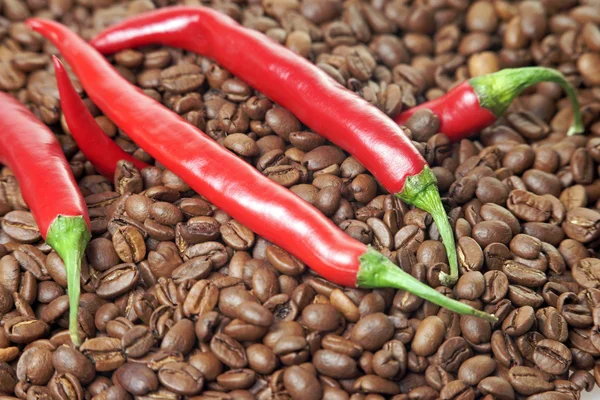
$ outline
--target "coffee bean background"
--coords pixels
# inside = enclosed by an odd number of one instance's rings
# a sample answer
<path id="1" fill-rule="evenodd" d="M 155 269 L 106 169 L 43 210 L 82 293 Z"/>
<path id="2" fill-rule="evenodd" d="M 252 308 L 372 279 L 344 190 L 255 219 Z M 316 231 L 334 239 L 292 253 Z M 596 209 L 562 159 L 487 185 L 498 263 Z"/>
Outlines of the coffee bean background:
<path id="1" fill-rule="evenodd" d="M 0 10 L 0 89 L 12 93 L 55 131 L 85 197 L 94 228 L 81 275 L 80 331 L 86 339 L 80 349 L 73 348 L 66 330 L 68 304 L 64 264 L 42 239 L 10 170 L 0 171 L 0 393 L 8 399 L 212 399 L 576 400 L 600 383 L 600 176 L 600 2 L 593 0 L 488 1 L 448 0 L 211 0 L 2 0 Z M 349 235 L 376 248 L 408 272 L 443 293 L 501 317 L 497 324 L 449 312 L 402 291 L 343 288 L 321 279 L 285 251 L 269 243 L 207 201 L 140 149 L 94 105 L 72 77 L 99 125 L 123 150 L 155 166 L 140 171 L 122 161 L 113 183 L 101 176 L 77 149 L 62 115 L 50 57 L 57 49 L 22 25 L 27 16 L 57 19 L 86 38 L 127 17 L 172 4 L 211 6 L 315 63 L 331 77 L 390 115 L 441 95 L 464 80 L 504 68 L 535 65 L 557 68 L 577 87 L 586 126 L 586 136 L 565 137 L 573 112 L 557 84 L 542 83 L 526 91 L 496 124 L 472 138 L 453 144 L 439 132 L 439 120 L 427 110 L 414 114 L 404 130 L 433 168 L 456 235 L 461 278 L 453 289 L 440 286 L 439 273 L 448 271 L 447 257 L 431 217 L 384 192 L 372 175 L 350 155 L 308 130 L 297 119 L 209 59 L 176 49 L 155 46 L 124 51 L 108 57 L 122 75 L 263 173 L 319 209 Z"/>

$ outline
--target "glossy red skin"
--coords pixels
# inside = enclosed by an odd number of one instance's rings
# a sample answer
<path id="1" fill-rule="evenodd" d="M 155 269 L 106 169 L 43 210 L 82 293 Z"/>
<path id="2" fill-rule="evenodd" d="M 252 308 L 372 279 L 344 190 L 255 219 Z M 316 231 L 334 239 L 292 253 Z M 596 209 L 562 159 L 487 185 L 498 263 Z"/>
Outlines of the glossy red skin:
<path id="1" fill-rule="evenodd" d="M 394 117 L 394 121 L 399 125 L 404 125 L 407 120 L 417 111 L 423 109 L 429 109 L 438 116 L 440 123 L 440 127 L 439 131 L 445 134 L 452 141 L 458 141 L 467 138 L 489 126 L 496 121 L 497 117 L 489 110 L 480 105 L 479 98 L 467 80 L 437 99 L 424 103 L 403 112 Z"/>
<path id="2" fill-rule="evenodd" d="M 229 17 L 214 10 L 202 7 L 170 7 L 137 16 L 107 29 L 90 43 L 104 53 L 155 43 L 182 48 L 210 57 L 254 88 L 293 113 L 301 121 L 311 129 L 350 153 L 373 174 L 380 183 L 391 193 L 402 192 L 406 178 L 422 171 L 426 162 L 396 124 L 377 108 L 333 80 L 323 71 L 303 58 L 260 33 L 243 27 Z"/>
<path id="3" fill-rule="evenodd" d="M 132 162 L 140 171 L 149 165 L 137 159 L 124 151 L 112 140 L 107 136 L 97 123 L 74 88 L 62 63 L 55 56 L 54 63 L 57 84 L 60 96 L 61 107 L 71 134 L 79 148 L 99 173 L 112 180 L 116 170 L 116 166 L 119 160 L 126 160 Z"/>
<path id="4" fill-rule="evenodd" d="M 52 21 L 31 18 L 26 24 L 53 42 L 70 65 L 87 93 L 97 106 L 135 142 L 166 167 L 214 204 L 259 235 L 288 251 L 327 279 L 344 286 L 355 286 L 360 257 L 368 250 L 366 246 L 348 236 L 316 209 L 287 189 L 275 183 L 261 174 L 254 168 L 218 144 L 201 131 L 187 123 L 179 116 L 144 94 L 124 79 L 101 55 L 74 33 L 64 26 Z"/>
<path id="5" fill-rule="evenodd" d="M 0 163 L 8 167 L 18 180 L 23 197 L 33 215 L 41 234 L 45 240 L 49 228 L 58 216 L 83 216 L 89 228 L 90 223 L 85 202 L 74 179 L 71 169 L 55 136 L 48 127 L 38 120 L 35 115 L 13 97 L 0 91 Z"/>

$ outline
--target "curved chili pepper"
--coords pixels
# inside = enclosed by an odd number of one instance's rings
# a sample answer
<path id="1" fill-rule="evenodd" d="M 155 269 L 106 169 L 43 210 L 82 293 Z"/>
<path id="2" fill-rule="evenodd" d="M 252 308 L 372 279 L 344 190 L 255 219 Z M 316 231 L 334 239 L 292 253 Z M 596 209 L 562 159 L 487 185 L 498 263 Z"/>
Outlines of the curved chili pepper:
<path id="1" fill-rule="evenodd" d="M 379 253 L 347 235 L 315 208 L 285 188 L 268 179 L 251 166 L 221 146 L 197 129 L 126 81 L 102 56 L 68 28 L 56 22 L 39 19 L 28 19 L 26 24 L 50 40 L 62 53 L 71 66 L 90 97 L 127 135 L 167 168 L 179 176 L 196 191 L 237 220 L 261 236 L 288 251 L 327 279 L 344 286 L 375 287 L 392 287 L 405 290 L 457 313 L 474 315 L 494 322 L 495 317 L 445 296 L 405 272 Z"/>
<path id="2" fill-rule="evenodd" d="M 538 67 L 524 67 L 512 69 L 504 69 L 495 73 L 473 78 L 458 85 L 443 96 L 422 104 L 400 113 L 393 118 L 399 125 L 403 125 L 417 110 L 428 109 L 438 116 L 440 124 L 439 131 L 445 134 L 452 141 L 458 141 L 478 132 L 489 126 L 505 113 L 514 99 L 530 86 L 537 83 L 547 81 L 559 84 L 567 94 L 573 109 L 574 119 L 567 135 L 582 134 L 584 127 L 576 92 L 561 73 L 553 69 Z"/>
<path id="3" fill-rule="evenodd" d="M 61 108 L 72 136 L 79 148 L 98 172 L 113 181 L 118 160 L 128 160 L 141 170 L 149 166 L 146 163 L 137 159 L 124 151 L 112 140 L 107 136 L 97 123 L 74 88 L 62 63 L 57 57 L 52 57 L 60 96 Z"/>
<path id="4" fill-rule="evenodd" d="M 229 17 L 209 8 L 201 7 L 170 7 L 136 16 L 108 29 L 90 43 L 103 53 L 155 43 L 184 48 L 214 59 L 234 74 L 291 112 L 311 129 L 350 153 L 373 174 L 386 189 L 404 201 L 430 213 L 437 225 L 445 246 L 450 266 L 450 275 L 441 273 L 442 284 L 451 285 L 458 279 L 458 267 L 453 233 L 436 187 L 436 178 L 424 159 L 396 124 L 374 106 L 337 83 L 323 71 L 295 53 L 255 31 L 243 27 Z"/>
<path id="5" fill-rule="evenodd" d="M 23 105 L 6 93 L 0 92 L 0 163 L 6 165 L 13 173 L 19 182 L 24 200 L 30 208 L 42 236 L 51 247 L 57 252 L 64 262 L 67 274 L 69 303 L 70 301 L 69 326 L 71 339 L 76 346 L 81 343 L 78 326 L 78 314 L 80 290 L 80 275 L 81 261 L 90 238 L 90 223 L 85 202 L 77 186 L 70 167 L 54 134 Z"/>

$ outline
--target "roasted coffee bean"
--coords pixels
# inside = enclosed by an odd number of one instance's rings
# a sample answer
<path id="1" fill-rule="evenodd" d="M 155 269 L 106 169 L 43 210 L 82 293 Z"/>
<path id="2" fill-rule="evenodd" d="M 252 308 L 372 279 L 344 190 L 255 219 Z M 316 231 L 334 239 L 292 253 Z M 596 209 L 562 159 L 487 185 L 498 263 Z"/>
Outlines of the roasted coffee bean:
<path id="1" fill-rule="evenodd" d="M 139 280 L 140 275 L 137 267 L 133 264 L 126 263 L 117 265 L 109 269 L 102 274 L 99 279 L 99 285 L 96 292 L 100 297 L 107 298 L 114 298 L 127 292 L 136 286 Z"/>
<path id="2" fill-rule="evenodd" d="M 523 306 L 523 307 L 516 309 L 510 313 L 504 321 L 502 325 L 502 330 L 506 333 L 511 336 L 520 336 L 529 331 L 536 321 L 535 317 L 535 313 L 532 307 L 528 306 Z"/>
<path id="3" fill-rule="evenodd" d="M 542 373 L 532 368 L 523 366 L 517 366 L 510 369 L 508 373 L 508 378 L 510 383 L 517 392 L 523 395 L 530 395 L 551 390 L 554 388 L 554 384 L 545 380 Z"/>
<path id="4" fill-rule="evenodd" d="M 242 368 L 246 366 L 248 362 L 247 356 L 245 350 L 240 343 L 225 334 L 217 333 L 212 339 L 210 343 L 211 350 L 220 361 L 232 368 Z"/>
<path id="5" fill-rule="evenodd" d="M 439 348 L 435 356 L 439 365 L 449 372 L 456 372 L 462 363 L 471 357 L 472 353 L 471 349 L 466 341 L 461 337 L 452 337 L 454 338 L 447 339 Z"/>
<path id="6" fill-rule="evenodd" d="M 112 239 L 114 247 L 120 259 L 124 262 L 140 262 L 144 257 L 146 253 L 146 248 L 143 236 L 142 235 L 139 230 L 132 226 L 126 226 L 119 227 L 114 234 Z"/>
<path id="7" fill-rule="evenodd" d="M 2 228 L 5 233 L 13 239 L 21 243 L 32 243 L 41 239 L 40 233 L 31 213 L 24 211 L 11 211 L 5 215 L 1 223 Z"/>
<path id="8" fill-rule="evenodd" d="M 176 351 L 185 355 L 190 352 L 194 345 L 196 338 L 194 332 L 194 323 L 188 319 L 182 318 L 174 324 L 164 336 L 161 343 L 161 349 L 171 351 Z"/>
<path id="9" fill-rule="evenodd" d="M 172 391 L 180 395 L 194 395 L 201 391 L 203 386 L 204 381 L 201 372 L 188 363 L 168 363 L 158 370 L 158 379 L 163 386 Z"/>
<path id="10" fill-rule="evenodd" d="M 351 334 L 351 340 L 361 346 L 368 351 L 378 350 L 382 345 L 392 337 L 394 333 L 394 328 L 392 323 L 386 315 L 382 313 L 376 313 L 374 314 L 370 314 L 360 319 L 353 328 Z"/>
<path id="11" fill-rule="evenodd" d="M 294 398 L 301 399 L 321 398 L 322 392 L 322 388 L 317 377 L 299 366 L 292 366 L 287 368 L 283 374 L 282 381 L 283 385 L 286 389 Z"/>
<path id="12" fill-rule="evenodd" d="M 575 208 L 568 211 L 562 226 L 565 233 L 568 237 L 582 243 L 587 243 L 600 237 L 600 213 L 589 209 L 579 208 Z"/>
<path id="13" fill-rule="evenodd" d="M 559 375 L 567 371 L 571 364 L 572 360 L 572 356 L 570 350 L 563 344 L 557 341 L 545 339 L 537 343 L 533 356 L 534 361 L 537 367 L 548 374 Z"/>
<path id="14" fill-rule="evenodd" d="M 94 367 L 90 360 L 80 352 L 67 346 L 62 345 L 56 349 L 52 356 L 52 364 L 58 373 L 69 373 L 78 378 L 81 383 L 86 384 L 90 383 L 94 377 Z"/>
<path id="15" fill-rule="evenodd" d="M 331 350 L 318 350 L 313 356 L 313 362 L 318 372 L 323 375 L 338 379 L 352 378 L 358 373 L 357 364 L 355 360 L 348 356 Z"/>
<path id="16" fill-rule="evenodd" d="M 86 340 L 80 348 L 80 351 L 91 360 L 94 364 L 96 371 L 111 371 L 116 369 L 122 365 L 126 360 L 121 351 L 121 342 L 119 339 L 107 337 L 100 338 L 94 338 Z"/>
<path id="17" fill-rule="evenodd" d="M 412 344 L 412 349 L 417 355 L 424 356 L 429 356 L 435 353 L 444 340 L 445 326 L 442 320 L 436 316 L 431 316 L 422 321 L 419 325 L 415 334 L 415 339 Z"/>
<path id="18" fill-rule="evenodd" d="M 158 387 L 158 379 L 155 373 L 148 367 L 142 364 L 128 362 L 117 369 L 115 373 L 115 378 L 122 387 L 130 393 L 134 395 L 144 395 L 157 389 Z"/>
<path id="19" fill-rule="evenodd" d="M 153 347 L 155 340 L 151 331 L 146 326 L 136 326 L 124 334 L 121 339 L 121 347 L 126 356 L 129 357 L 136 358 L 144 356 Z"/>
<path id="20" fill-rule="evenodd" d="M 43 385 L 47 384 L 54 373 L 54 367 L 52 363 L 52 358 L 53 356 L 51 350 L 41 347 L 31 347 L 23 352 L 18 361 L 16 370 L 16 374 L 19 380 L 28 382 L 34 385 Z"/>

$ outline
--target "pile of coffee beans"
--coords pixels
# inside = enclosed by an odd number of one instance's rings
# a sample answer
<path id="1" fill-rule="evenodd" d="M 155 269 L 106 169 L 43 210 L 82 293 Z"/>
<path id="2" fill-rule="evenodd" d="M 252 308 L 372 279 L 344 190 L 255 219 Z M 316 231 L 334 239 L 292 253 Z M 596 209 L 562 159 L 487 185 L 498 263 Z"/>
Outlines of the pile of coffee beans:
<path id="1" fill-rule="evenodd" d="M 80 330 L 86 341 L 75 349 L 66 330 L 68 304 L 64 263 L 42 239 L 11 172 L 4 167 L 0 174 L 0 389 L 3 398 L 77 400 L 279 399 L 378 400 L 576 400 L 600 382 L 600 260 L 596 258 L 600 237 L 600 3 L 596 0 L 368 0 L 132 0 L 3 0 L 0 9 L 0 89 L 14 94 L 56 132 L 89 207 L 93 231 L 81 276 Z M 439 131 L 439 121 L 430 111 L 415 113 L 404 130 L 434 169 L 456 236 L 461 277 L 453 289 L 440 286 L 439 273 L 448 270 L 448 260 L 438 232 L 429 214 L 409 207 L 384 191 L 368 171 L 351 156 L 304 127 L 300 121 L 209 59 L 176 49 L 156 46 L 122 51 L 109 58 L 122 75 L 260 171 L 319 209 L 349 235 L 379 250 L 412 275 L 447 295 L 499 316 L 498 324 L 448 312 L 411 294 L 391 289 L 366 290 L 339 287 L 317 276 L 294 257 L 260 237 L 191 190 L 188 185 L 141 150 L 82 93 L 103 131 L 126 151 L 154 166 L 141 171 L 121 161 L 114 183 L 99 175 L 76 147 L 63 119 L 50 59 L 57 49 L 24 27 L 23 20 L 32 15 L 59 20 L 86 38 L 129 16 L 174 3 L 211 6 L 306 57 L 333 78 L 390 115 L 440 95 L 465 79 L 509 67 L 541 65 L 559 69 L 578 90 L 586 125 L 586 136 L 565 137 L 573 112 L 558 85 L 541 83 L 521 96 L 498 123 L 469 140 L 452 143 Z"/>

